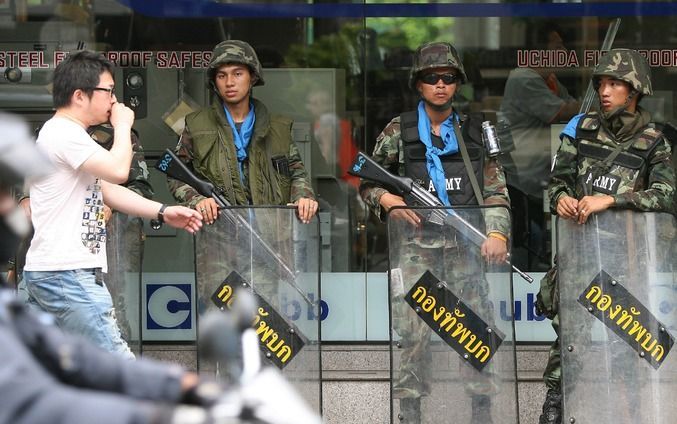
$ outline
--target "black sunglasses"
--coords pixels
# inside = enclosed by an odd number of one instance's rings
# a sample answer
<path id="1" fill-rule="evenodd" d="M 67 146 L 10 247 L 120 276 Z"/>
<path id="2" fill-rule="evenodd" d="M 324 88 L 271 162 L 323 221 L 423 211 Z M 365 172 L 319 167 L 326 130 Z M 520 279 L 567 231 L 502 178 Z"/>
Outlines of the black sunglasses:
<path id="1" fill-rule="evenodd" d="M 438 83 L 441 78 L 444 84 L 448 85 L 452 84 L 458 80 L 458 76 L 456 74 L 448 73 L 440 74 L 434 73 L 431 73 L 420 76 L 420 80 L 424 83 L 430 85 L 434 85 Z"/>
<path id="2" fill-rule="evenodd" d="M 91 87 L 91 90 L 96 91 L 103 91 L 108 92 L 111 97 L 115 94 L 115 88 L 111 88 L 95 87 Z"/>

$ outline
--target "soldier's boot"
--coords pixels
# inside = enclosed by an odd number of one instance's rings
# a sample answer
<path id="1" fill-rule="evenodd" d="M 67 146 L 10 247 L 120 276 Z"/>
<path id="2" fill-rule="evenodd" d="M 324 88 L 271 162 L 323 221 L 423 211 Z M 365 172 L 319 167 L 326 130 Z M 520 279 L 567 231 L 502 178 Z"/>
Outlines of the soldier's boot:
<path id="1" fill-rule="evenodd" d="M 561 424 L 562 420 L 562 395 L 560 391 L 556 389 L 549 389 L 546 395 L 542 410 L 542 414 L 539 418 L 539 424 Z"/>
<path id="2" fill-rule="evenodd" d="M 491 415 L 491 398 L 486 395 L 472 395 L 472 411 L 471 424 L 491 424 L 493 423 Z"/>
<path id="3" fill-rule="evenodd" d="M 404 398 L 400 399 L 400 412 L 398 417 L 400 422 L 404 424 L 421 424 L 421 397 L 415 398 Z"/>

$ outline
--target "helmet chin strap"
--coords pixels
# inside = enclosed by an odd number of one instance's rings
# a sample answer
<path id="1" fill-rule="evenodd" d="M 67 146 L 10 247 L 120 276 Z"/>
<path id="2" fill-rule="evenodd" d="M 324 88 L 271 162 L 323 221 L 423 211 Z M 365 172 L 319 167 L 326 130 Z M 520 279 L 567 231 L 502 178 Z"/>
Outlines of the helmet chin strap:
<path id="1" fill-rule="evenodd" d="M 634 96 L 638 94 L 637 90 L 633 88 L 630 93 L 627 97 L 624 104 L 608 112 L 603 112 L 603 114 L 607 120 L 613 119 L 615 117 L 620 115 L 627 110 Z M 600 110 L 601 108 L 601 97 L 600 99 Z"/>

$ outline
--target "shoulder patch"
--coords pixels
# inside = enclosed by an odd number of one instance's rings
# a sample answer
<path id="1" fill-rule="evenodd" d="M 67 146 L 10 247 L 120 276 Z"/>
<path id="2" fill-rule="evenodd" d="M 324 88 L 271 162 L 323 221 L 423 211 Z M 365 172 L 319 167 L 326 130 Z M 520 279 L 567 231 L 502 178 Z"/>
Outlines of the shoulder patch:
<path id="1" fill-rule="evenodd" d="M 580 122 L 580 129 L 585 130 L 591 131 L 595 131 L 599 129 L 600 125 L 600 121 L 599 117 L 595 115 L 590 114 L 583 117 Z"/>
<path id="2" fill-rule="evenodd" d="M 88 132 L 92 139 L 101 145 L 106 145 L 112 142 L 114 135 L 114 131 L 112 127 L 103 125 L 97 125 L 88 129 Z"/>
<path id="3" fill-rule="evenodd" d="M 649 127 L 643 130 L 641 134 L 639 134 L 636 141 L 632 144 L 632 148 L 643 151 L 652 149 L 656 145 L 658 141 L 662 136 L 662 132 L 661 132 L 655 128 Z"/>

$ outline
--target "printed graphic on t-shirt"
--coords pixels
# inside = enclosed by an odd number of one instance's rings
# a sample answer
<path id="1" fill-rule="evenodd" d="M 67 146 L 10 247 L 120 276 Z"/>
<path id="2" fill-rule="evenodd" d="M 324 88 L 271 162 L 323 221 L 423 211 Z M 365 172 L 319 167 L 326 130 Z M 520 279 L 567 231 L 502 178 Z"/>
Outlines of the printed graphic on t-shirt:
<path id="1" fill-rule="evenodd" d="M 105 226 L 103 200 L 100 181 L 97 179 L 94 184 L 87 187 L 87 196 L 84 203 L 82 218 L 82 229 L 81 236 L 83 244 L 92 254 L 97 254 L 105 246 L 106 236 L 106 230 Z"/>

